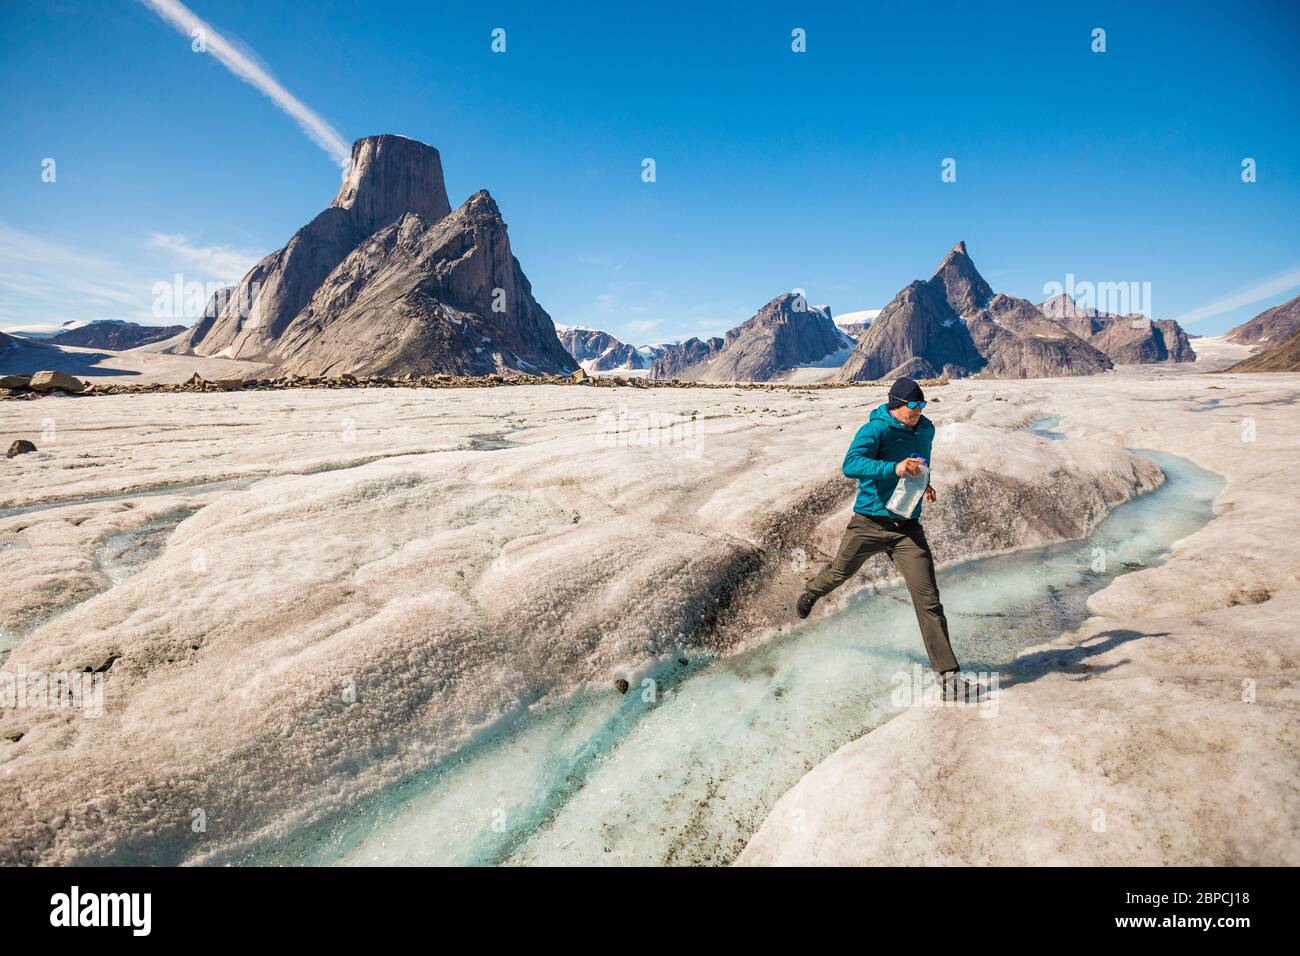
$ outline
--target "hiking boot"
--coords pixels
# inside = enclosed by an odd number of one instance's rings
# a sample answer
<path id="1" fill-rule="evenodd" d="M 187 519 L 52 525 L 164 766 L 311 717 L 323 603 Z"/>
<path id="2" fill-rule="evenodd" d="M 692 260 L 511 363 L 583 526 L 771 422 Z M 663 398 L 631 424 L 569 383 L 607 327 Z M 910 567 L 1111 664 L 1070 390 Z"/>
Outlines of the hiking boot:
<path id="1" fill-rule="evenodd" d="M 979 702 L 984 694 L 984 690 L 979 684 L 970 682 L 958 676 L 958 672 L 953 671 L 941 674 L 942 692 L 942 698 L 945 703 L 950 702 L 975 704 Z"/>
<path id="2" fill-rule="evenodd" d="M 796 604 L 796 609 L 799 619 L 807 618 L 818 598 L 809 592 L 805 591 L 799 597 Z"/>

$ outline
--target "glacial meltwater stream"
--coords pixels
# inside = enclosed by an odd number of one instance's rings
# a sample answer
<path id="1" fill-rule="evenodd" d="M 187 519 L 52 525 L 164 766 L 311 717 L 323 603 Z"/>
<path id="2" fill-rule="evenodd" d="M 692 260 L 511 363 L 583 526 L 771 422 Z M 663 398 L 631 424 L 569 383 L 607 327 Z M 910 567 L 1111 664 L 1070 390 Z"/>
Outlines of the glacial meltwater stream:
<path id="1" fill-rule="evenodd" d="M 567 704 L 508 721 L 470 748 L 347 813 L 227 862 L 271 864 L 720 864 L 734 860 L 779 797 L 807 771 L 839 747 L 878 726 L 900 710 L 890 697 L 901 676 L 926 663 L 906 590 L 896 587 L 861 596 L 837 614 L 805 624 L 746 653 L 710 661 L 668 662 L 656 673 L 653 699 L 635 684 L 625 696 L 603 687 L 576 694 Z M 1208 523 L 1223 480 L 1176 456 L 1142 451 L 1160 465 L 1168 479 L 1158 490 L 1116 508 L 1085 540 L 981 559 L 942 569 L 939 576 L 956 651 L 966 671 L 1006 670 L 1018 651 L 1076 626 L 1086 618 L 1086 598 L 1120 574 L 1156 563 L 1168 546 Z M 1034 430 L 1053 439 L 1052 422 L 1043 419 Z"/>

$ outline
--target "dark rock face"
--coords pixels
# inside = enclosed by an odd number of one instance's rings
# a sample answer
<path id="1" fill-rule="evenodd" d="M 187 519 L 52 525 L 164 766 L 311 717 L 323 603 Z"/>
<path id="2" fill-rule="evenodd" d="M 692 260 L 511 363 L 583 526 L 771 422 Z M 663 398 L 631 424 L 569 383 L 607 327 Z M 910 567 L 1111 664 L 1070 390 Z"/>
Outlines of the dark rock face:
<path id="1" fill-rule="evenodd" d="M 439 153 L 434 147 L 398 136 L 376 136 L 356 140 L 346 175 L 332 204 L 296 233 L 284 247 L 256 264 L 225 300 L 216 319 L 200 321 L 203 331 L 168 349 L 172 351 L 258 360 L 270 353 L 289 324 L 306 305 L 331 272 L 368 237 L 410 211 L 433 223 L 449 213 Z"/>
<path id="2" fill-rule="evenodd" d="M 165 353 L 182 354 L 197 354 L 196 349 L 210 333 L 214 324 L 241 286 L 228 286 L 217 290 L 210 299 L 205 308 L 202 316 L 196 324 L 175 336 L 174 340 L 166 344 L 158 350 Z M 246 304 L 251 308 L 251 302 Z"/>
<path id="3" fill-rule="evenodd" d="M 204 331 L 191 337 L 190 347 L 195 354 L 257 360 L 268 353 L 289 323 L 333 269 L 364 239 L 365 235 L 354 228 L 345 210 L 332 207 L 325 210 L 295 234 L 286 246 L 258 262 L 237 286 L 215 319 L 204 318 L 199 324 Z"/>
<path id="4" fill-rule="evenodd" d="M 927 282 L 913 281 L 894 298 L 858 341 L 856 348 L 834 379 L 838 381 L 870 381 L 900 377 L 966 376 L 977 374 L 998 379 L 1093 374 L 1113 367 L 1106 355 L 1044 316 L 1031 302 L 1004 295 L 995 295 L 977 271 L 962 242 L 953 247 Z"/>
<path id="5" fill-rule="evenodd" d="M 995 293 L 978 272 L 968 254 L 963 240 L 951 250 L 940 264 L 930 281 L 931 286 L 941 289 L 952 310 L 961 318 L 971 315 L 986 307 Z"/>
<path id="6" fill-rule="evenodd" d="M 914 281 L 897 294 L 859 340 L 853 352 L 835 377 L 835 381 L 871 381 L 903 375 L 915 378 L 929 378 L 942 373 L 957 376 L 974 374 L 984 367 L 985 361 L 976 348 L 969 331 L 947 300 L 942 283 Z"/>
<path id="7" fill-rule="evenodd" d="M 444 373 L 482 375 L 511 370 L 532 374 L 569 373 L 578 366 L 561 345 L 550 317 L 533 298 L 530 285 L 511 251 L 506 228 L 496 203 L 486 191 L 479 191 L 451 215 L 432 223 L 411 212 L 367 239 L 334 270 L 284 332 L 270 354 L 280 374 L 316 375 Z"/>
<path id="8" fill-rule="evenodd" d="M 998 293 L 986 308 L 968 320 L 966 324 L 976 349 L 987 360 L 980 373 L 991 378 L 1025 378 L 1090 375 L 1113 368 L 1111 360 L 1100 350 L 1044 316 L 1032 302 Z"/>
<path id="9" fill-rule="evenodd" d="M 685 341 L 669 347 L 654 361 L 649 378 L 653 380 L 686 380 L 688 371 L 712 360 L 721 350 L 724 340 L 719 337 L 712 337 L 706 340 L 693 337 Z"/>
<path id="10" fill-rule="evenodd" d="M 440 157 L 435 148 L 400 136 L 375 136 L 356 141 L 347 173 L 332 204 L 294 235 L 285 247 L 261 260 L 236 287 L 215 295 L 201 321 L 166 347 L 165 351 L 271 361 L 288 374 L 487 374 L 508 369 L 531 373 L 569 372 L 576 366 L 559 344 L 551 319 L 532 297 L 530 286 L 513 256 L 499 210 L 487 192 L 479 192 L 452 215 L 445 189 Z"/>
<path id="11" fill-rule="evenodd" d="M 100 348 L 120 351 L 164 340 L 187 330 L 182 326 L 147 326 L 119 320 L 104 320 L 92 322 L 81 327 L 60 332 L 51 337 L 49 341 L 55 344 L 79 347 Z"/>
<path id="12" fill-rule="evenodd" d="M 11 350 L 15 350 L 20 347 L 19 341 L 4 333 L 0 332 L 0 352 L 6 352 Z"/>
<path id="13" fill-rule="evenodd" d="M 837 327 L 845 334 L 856 341 L 860 340 L 873 323 L 869 321 L 863 322 L 837 323 Z"/>
<path id="14" fill-rule="evenodd" d="M 618 369 L 646 369 L 649 364 L 639 349 L 620 341 L 605 331 L 575 327 L 566 327 L 558 329 L 561 344 L 574 359 L 591 371 L 608 371 Z"/>
<path id="15" fill-rule="evenodd" d="M 439 153 L 432 146 L 394 134 L 361 138 L 354 143 L 349 167 L 331 208 L 346 210 L 352 227 L 367 235 L 386 227 L 408 213 L 412 213 L 433 224 L 450 213 Z"/>
<path id="16" fill-rule="evenodd" d="M 1250 320 L 1230 330 L 1225 336 L 1228 341 L 1243 345 L 1279 343 L 1291 337 L 1300 327 L 1300 295 L 1286 302 L 1262 312 Z"/>
<path id="17" fill-rule="evenodd" d="M 1041 313 L 1102 351 L 1114 362 L 1120 364 L 1140 364 L 1195 361 L 1196 357 L 1186 333 L 1174 320 L 1149 320 L 1140 314 L 1116 315 L 1079 307 L 1068 295 L 1063 293 L 1042 303 L 1039 307 Z"/>
<path id="18" fill-rule="evenodd" d="M 771 381 L 799 366 L 815 362 L 846 348 L 847 340 L 836 328 L 827 312 L 807 305 L 801 294 L 785 293 L 762 307 L 751 319 L 727 333 L 723 340 L 711 339 L 705 344 L 694 338 L 671 350 L 654 363 L 650 378 L 708 382 L 754 382 Z"/>
<path id="19" fill-rule="evenodd" d="M 1231 372 L 1291 372 L 1300 371 L 1300 326 L 1289 337 L 1266 347 L 1241 362 L 1237 363 L 1225 370 Z"/>

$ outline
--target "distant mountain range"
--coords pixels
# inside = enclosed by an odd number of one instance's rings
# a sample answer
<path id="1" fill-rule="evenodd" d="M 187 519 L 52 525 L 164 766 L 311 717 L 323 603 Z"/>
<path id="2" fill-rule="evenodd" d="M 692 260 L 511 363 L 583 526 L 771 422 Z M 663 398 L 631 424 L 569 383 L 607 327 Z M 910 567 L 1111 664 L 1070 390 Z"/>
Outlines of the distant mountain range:
<path id="1" fill-rule="evenodd" d="M 1114 315 L 1082 307 L 1066 294 L 1038 304 L 993 290 L 976 269 L 963 241 L 946 254 L 929 280 L 909 282 L 882 311 L 853 313 L 835 320 L 827 306 L 808 306 L 800 295 L 787 292 L 768 303 L 749 320 L 718 338 L 691 338 L 667 348 L 651 365 L 651 379 L 707 382 L 780 381 L 808 367 L 837 368 L 828 378 L 840 382 L 885 380 L 901 376 L 1017 378 L 1092 375 L 1112 369 L 1114 365 L 1195 361 L 1195 355 L 1186 332 L 1173 320 L 1151 320 L 1139 314 Z M 564 347 L 590 370 L 643 367 L 644 353 L 597 329 L 561 329 Z"/>
<path id="2" fill-rule="evenodd" d="M 556 324 L 562 347 L 588 372 L 602 372 L 620 370 L 640 370 L 649 369 L 653 363 L 672 344 L 658 344 L 636 347 L 621 341 L 605 331 L 582 326 L 567 326 Z"/>
<path id="3" fill-rule="evenodd" d="M 839 352 L 847 353 L 854 340 L 838 329 L 832 320 L 829 309 L 808 305 L 801 294 L 784 293 L 763 306 L 754 316 L 722 337 L 705 340 L 693 338 L 667 349 L 652 365 L 650 379 L 710 382 L 769 381 L 778 379 L 795 368 L 812 364 Z"/>
<path id="4" fill-rule="evenodd" d="M 856 348 L 835 377 L 837 381 L 883 380 L 897 377 L 970 376 L 997 378 L 1090 375 L 1111 369 L 1115 362 L 1188 361 L 1195 358 L 1184 332 L 1172 321 L 1138 323 L 1139 316 L 1110 316 L 1099 313 L 1084 314 L 1068 297 L 1050 300 L 1042 306 L 992 290 L 975 267 L 964 242 L 959 242 L 944 258 L 928 281 L 915 280 L 899 292 L 857 342 Z"/>
<path id="5" fill-rule="evenodd" d="M 66 322 L 58 332 L 42 337 L 43 342 L 77 347 L 98 348 L 121 351 L 165 340 L 185 331 L 186 326 L 149 326 L 121 320 L 106 319 L 87 322 Z"/>
<path id="6" fill-rule="evenodd" d="M 1070 296 L 1061 294 L 1042 303 L 1039 307 L 1041 312 L 1080 338 L 1100 349 L 1114 362 L 1120 364 L 1138 364 L 1195 361 L 1195 355 L 1186 332 L 1173 320 L 1150 320 L 1140 314 L 1114 315 L 1091 309 L 1080 308 Z"/>
<path id="7" fill-rule="evenodd" d="M 931 376 L 1013 378 L 1097 374 L 1120 364 L 1194 361 L 1189 335 L 1174 322 L 1086 309 L 1064 294 L 1038 304 L 994 291 L 977 270 L 963 241 L 954 246 L 927 280 L 911 281 L 881 310 L 833 317 L 828 307 L 809 305 L 800 293 L 782 293 L 723 336 L 636 347 L 603 330 L 555 324 L 538 302 L 514 254 L 500 210 L 488 192 L 480 190 L 453 211 L 446 195 L 440 156 L 435 148 L 397 135 L 357 139 L 342 185 L 332 203 L 234 285 L 214 295 L 202 318 L 191 328 L 145 326 L 114 320 L 79 323 L 42 338 L 54 344 L 121 350 L 146 346 L 152 351 L 259 361 L 271 366 L 270 374 L 328 375 L 357 374 L 568 374 L 581 367 L 589 372 L 642 371 L 654 379 L 707 382 L 809 380 L 845 382 Z M 1263 312 L 1227 334 L 1230 342 L 1280 344 L 1300 328 L 1300 297 Z M 12 349 L 16 340 L 4 336 L 0 348 Z"/>
<path id="8" fill-rule="evenodd" d="M 439 152 L 431 146 L 399 136 L 383 135 L 356 140 L 345 177 L 332 204 L 296 233 L 283 248 L 262 259 L 230 293 L 212 302 L 208 315 L 165 347 L 167 352 L 257 360 L 274 364 L 273 373 L 306 375 L 446 373 L 480 375 L 511 371 L 540 374 L 573 372 L 578 364 L 561 346 L 549 315 L 532 296 L 531 286 L 511 251 L 506 225 L 495 202 L 486 191 L 478 191 L 453 213 L 446 194 Z"/>

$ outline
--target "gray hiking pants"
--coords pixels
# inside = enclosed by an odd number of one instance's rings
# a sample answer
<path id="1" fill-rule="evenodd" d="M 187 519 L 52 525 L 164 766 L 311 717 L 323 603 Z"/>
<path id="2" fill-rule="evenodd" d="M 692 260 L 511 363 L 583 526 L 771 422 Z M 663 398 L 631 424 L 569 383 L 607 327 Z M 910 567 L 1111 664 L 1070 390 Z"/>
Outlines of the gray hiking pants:
<path id="1" fill-rule="evenodd" d="M 948 627 L 937 585 L 932 554 L 919 521 L 868 517 L 854 513 L 834 558 L 805 588 L 808 592 L 820 598 L 841 585 L 858 570 L 867 558 L 881 552 L 887 554 L 903 578 L 910 593 L 925 648 L 933 669 L 940 673 L 960 669 L 949 640 Z"/>

